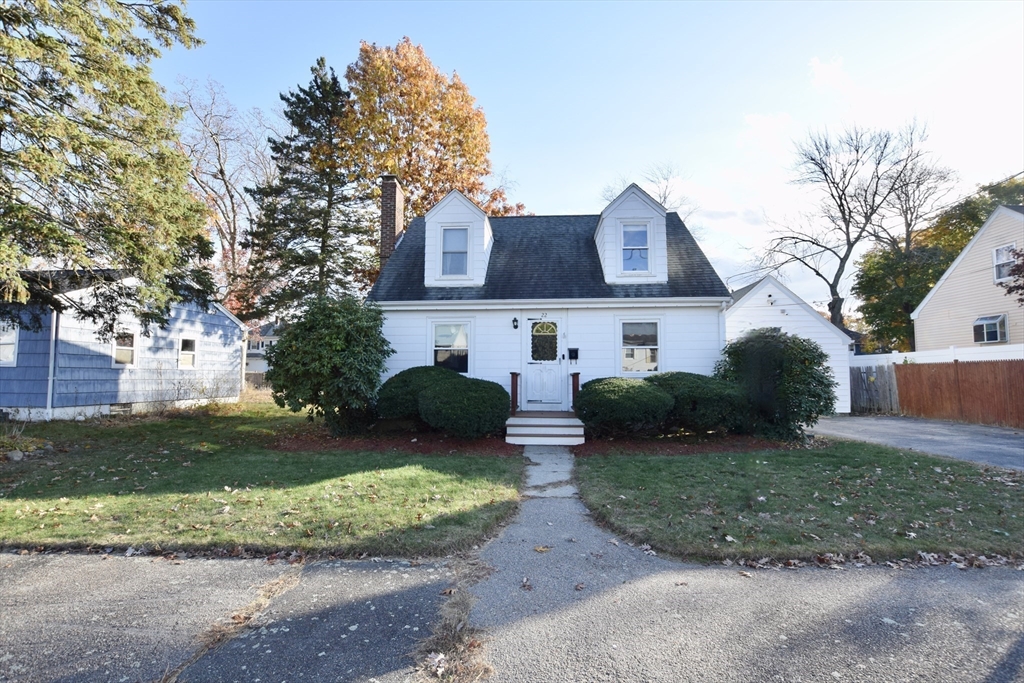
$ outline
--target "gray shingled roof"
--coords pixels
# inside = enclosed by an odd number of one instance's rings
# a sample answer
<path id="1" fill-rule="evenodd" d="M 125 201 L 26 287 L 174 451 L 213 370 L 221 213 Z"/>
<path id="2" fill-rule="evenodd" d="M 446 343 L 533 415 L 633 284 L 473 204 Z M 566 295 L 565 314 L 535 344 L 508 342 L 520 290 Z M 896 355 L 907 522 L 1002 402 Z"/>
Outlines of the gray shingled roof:
<path id="1" fill-rule="evenodd" d="M 1005 205 L 1006 207 L 1007 208 L 1017 212 L 1020 213 L 1024 214 L 1024 206 L 1020 205 Z"/>
<path id="2" fill-rule="evenodd" d="M 668 249 L 668 282 L 657 284 L 609 284 L 605 282 L 594 238 L 599 215 L 499 217 L 490 218 L 494 239 L 484 287 L 424 287 L 425 220 L 419 217 L 412 221 L 368 296 L 370 300 L 381 302 L 396 301 L 523 300 L 548 299 L 698 297 L 729 297 L 729 292 L 677 214 L 669 213 L 666 218 Z"/>
<path id="3" fill-rule="evenodd" d="M 741 288 L 737 289 L 732 292 L 733 301 L 733 306 L 737 303 L 766 278 L 762 278 L 754 282 Z"/>

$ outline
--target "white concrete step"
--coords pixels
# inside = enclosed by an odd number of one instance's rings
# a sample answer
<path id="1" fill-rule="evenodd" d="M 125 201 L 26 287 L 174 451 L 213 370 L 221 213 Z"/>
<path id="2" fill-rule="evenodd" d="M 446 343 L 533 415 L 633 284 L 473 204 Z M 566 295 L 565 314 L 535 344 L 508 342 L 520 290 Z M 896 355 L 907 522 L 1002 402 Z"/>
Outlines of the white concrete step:
<path id="1" fill-rule="evenodd" d="M 506 434 L 515 435 L 548 435 L 571 436 L 581 436 L 585 433 L 583 427 L 562 427 L 538 425 L 534 426 L 517 426 L 513 425 L 507 427 Z"/>
<path id="2" fill-rule="evenodd" d="M 535 417 L 524 415 L 518 415 L 507 419 L 506 426 L 546 425 L 564 427 L 583 427 L 583 423 L 575 417 Z"/>
<path id="3" fill-rule="evenodd" d="M 585 440 L 583 435 L 555 435 L 551 434 L 545 435 L 532 435 L 510 434 L 506 436 L 506 442 L 511 444 L 520 445 L 579 445 L 583 444 Z"/>

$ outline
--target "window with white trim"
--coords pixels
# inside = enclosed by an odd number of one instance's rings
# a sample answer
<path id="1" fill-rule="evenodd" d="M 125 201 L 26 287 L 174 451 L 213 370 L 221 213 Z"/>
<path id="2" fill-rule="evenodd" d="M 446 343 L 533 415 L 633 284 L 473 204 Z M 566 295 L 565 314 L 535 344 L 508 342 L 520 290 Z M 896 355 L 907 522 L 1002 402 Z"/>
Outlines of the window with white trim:
<path id="1" fill-rule="evenodd" d="M 468 228 L 460 227 L 458 228 L 442 228 L 442 265 L 441 272 L 442 276 L 468 276 Z"/>
<path id="2" fill-rule="evenodd" d="M 621 322 L 622 373 L 652 373 L 658 371 L 659 337 L 658 322 Z"/>
<path id="3" fill-rule="evenodd" d="M 622 272 L 627 273 L 650 273 L 649 259 L 650 247 L 649 243 L 650 237 L 648 223 L 627 223 L 622 225 Z"/>
<path id="4" fill-rule="evenodd" d="M 11 324 L 0 324 L 0 366 L 16 366 L 17 362 L 17 352 L 19 332 L 19 327 Z"/>
<path id="5" fill-rule="evenodd" d="M 1010 271 L 1015 261 L 1013 254 L 1016 245 L 1014 243 L 993 249 L 994 282 L 999 282 L 1010 279 Z"/>
<path id="6" fill-rule="evenodd" d="M 1007 342 L 1006 315 L 1004 314 L 979 317 L 974 323 L 973 331 L 974 333 L 974 342 L 979 343 L 994 343 Z"/>
<path id="7" fill-rule="evenodd" d="M 433 328 L 433 366 L 444 367 L 462 373 L 469 373 L 468 325 L 464 323 L 434 323 Z"/>
<path id="8" fill-rule="evenodd" d="M 178 365 L 179 369 L 194 369 L 196 366 L 196 339 L 191 339 L 183 338 L 179 340 L 179 346 Z"/>
<path id="9" fill-rule="evenodd" d="M 116 335 L 113 342 L 113 366 L 118 367 L 134 366 L 136 362 L 136 336 L 132 333 Z"/>

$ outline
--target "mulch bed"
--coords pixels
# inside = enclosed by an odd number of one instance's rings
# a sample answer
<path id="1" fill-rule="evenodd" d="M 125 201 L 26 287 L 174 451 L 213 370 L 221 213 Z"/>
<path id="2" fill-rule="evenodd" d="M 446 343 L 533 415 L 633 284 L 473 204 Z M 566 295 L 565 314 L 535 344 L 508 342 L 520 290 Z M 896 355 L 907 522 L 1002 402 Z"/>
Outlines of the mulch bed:
<path id="1" fill-rule="evenodd" d="M 333 437 L 324 429 L 314 429 L 280 437 L 271 446 L 276 450 L 291 452 L 330 451 L 336 450 L 385 452 L 390 451 L 417 454 L 466 454 L 496 456 L 519 456 L 524 451 L 521 446 L 506 443 L 503 437 L 491 437 L 475 439 L 458 439 L 435 432 L 410 430 L 398 433 L 390 432 L 378 434 Z"/>
<path id="2" fill-rule="evenodd" d="M 697 455 L 710 453 L 743 452 L 766 450 L 787 450 L 798 447 L 792 444 L 744 435 L 710 436 L 684 435 L 679 436 L 651 438 L 635 437 L 595 439 L 590 438 L 582 445 L 573 447 L 574 454 L 578 457 L 598 455 L 640 453 L 651 455 Z"/>

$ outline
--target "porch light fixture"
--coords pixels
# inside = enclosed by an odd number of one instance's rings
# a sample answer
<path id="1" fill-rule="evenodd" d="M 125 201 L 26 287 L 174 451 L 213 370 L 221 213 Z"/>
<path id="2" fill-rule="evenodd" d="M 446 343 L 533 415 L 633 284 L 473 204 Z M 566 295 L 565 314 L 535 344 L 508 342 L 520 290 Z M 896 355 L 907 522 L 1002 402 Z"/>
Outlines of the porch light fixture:
<path id="1" fill-rule="evenodd" d="M 518 329 L 519 325 L 518 317 L 514 317 L 512 323 L 513 329 Z"/>

